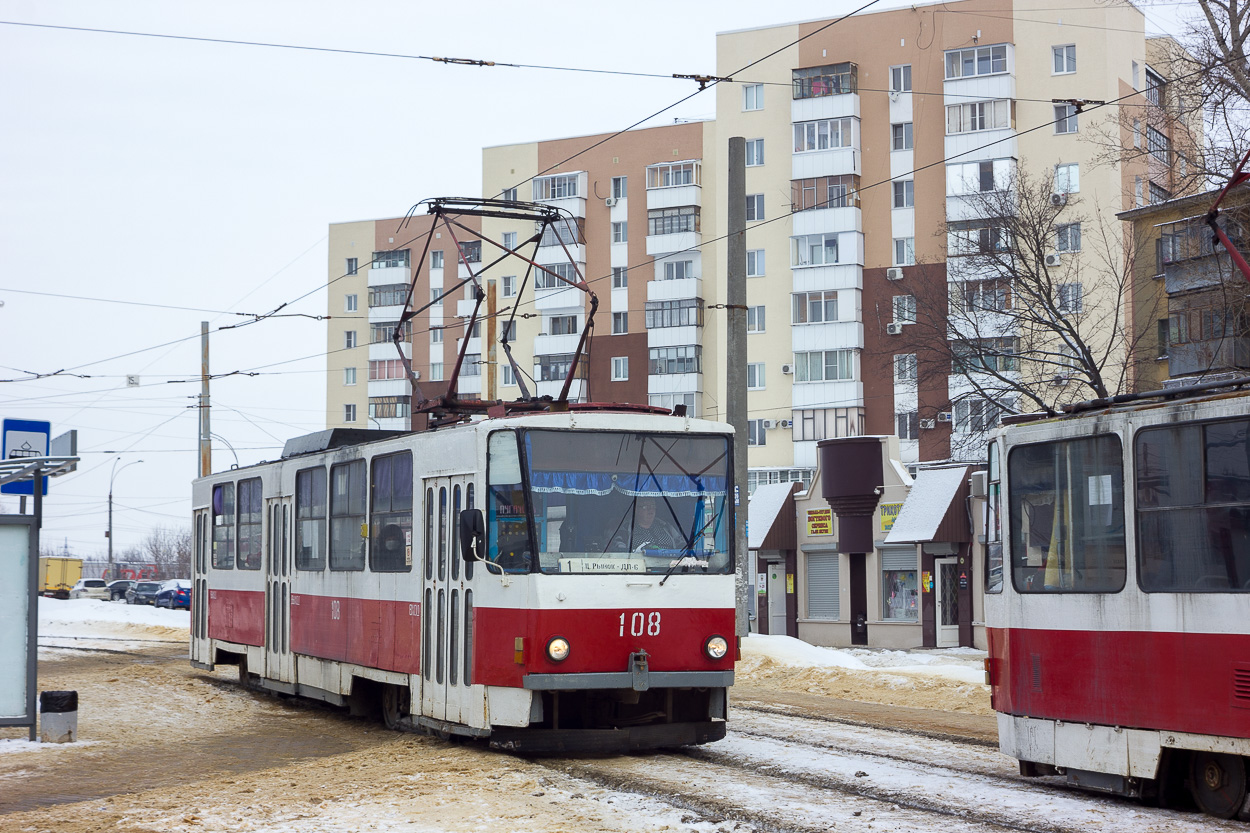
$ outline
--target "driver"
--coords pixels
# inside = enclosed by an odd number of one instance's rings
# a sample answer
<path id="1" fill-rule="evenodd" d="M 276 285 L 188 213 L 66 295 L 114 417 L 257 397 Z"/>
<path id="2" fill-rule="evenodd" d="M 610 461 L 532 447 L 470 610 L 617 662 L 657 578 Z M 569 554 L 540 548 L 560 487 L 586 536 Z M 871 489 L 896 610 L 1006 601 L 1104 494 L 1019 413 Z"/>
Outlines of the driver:
<path id="1" fill-rule="evenodd" d="M 632 552 L 641 549 L 684 549 L 685 539 L 670 521 L 659 514 L 659 502 L 653 497 L 644 496 L 636 499 L 632 526 L 626 524 L 613 539 L 613 548 Z"/>

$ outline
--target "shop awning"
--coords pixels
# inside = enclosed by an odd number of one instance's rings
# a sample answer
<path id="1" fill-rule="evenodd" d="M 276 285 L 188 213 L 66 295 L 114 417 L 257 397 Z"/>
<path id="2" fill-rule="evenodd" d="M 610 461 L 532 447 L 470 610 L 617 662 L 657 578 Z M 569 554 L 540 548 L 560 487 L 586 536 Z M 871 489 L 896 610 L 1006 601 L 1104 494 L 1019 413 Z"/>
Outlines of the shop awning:
<path id="1" fill-rule="evenodd" d="M 794 493 L 802 488 L 802 484 L 797 482 L 758 485 L 748 503 L 748 548 L 752 550 L 794 550 L 797 544 Z"/>
<path id="2" fill-rule="evenodd" d="M 919 471 L 900 512 L 885 540 L 885 544 L 927 543 L 936 541 L 951 542 L 966 542 L 972 539 L 964 504 L 969 492 L 969 466 L 958 466 L 949 468 L 925 469 Z"/>

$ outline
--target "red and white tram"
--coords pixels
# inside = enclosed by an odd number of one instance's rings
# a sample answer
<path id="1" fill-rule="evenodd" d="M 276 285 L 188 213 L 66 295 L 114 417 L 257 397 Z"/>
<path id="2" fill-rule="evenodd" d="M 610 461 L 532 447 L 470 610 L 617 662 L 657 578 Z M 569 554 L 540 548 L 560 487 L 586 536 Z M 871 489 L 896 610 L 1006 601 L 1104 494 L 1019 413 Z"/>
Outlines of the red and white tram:
<path id="1" fill-rule="evenodd" d="M 495 746 L 522 751 L 629 750 L 710 742 L 725 736 L 726 696 L 737 652 L 734 613 L 732 433 L 728 425 L 675 416 L 578 410 L 479 420 L 415 433 L 331 430 L 290 441 L 281 460 L 202 477 L 193 486 L 195 545 L 191 659 L 196 668 L 237 663 L 243 681 L 265 689 L 352 706 L 376 700 L 390 726 L 483 738 Z"/>
<path id="2" fill-rule="evenodd" d="M 990 448 L 986 617 L 989 647 L 987 669 L 1003 752 L 1019 760 L 1024 775 L 1062 775 L 1075 785 L 1178 804 L 1191 797 L 1203 811 L 1222 817 L 1250 817 L 1246 776 L 1250 765 L 1250 391 L 1208 386 L 1084 405 L 1069 415 L 1006 426 Z"/>

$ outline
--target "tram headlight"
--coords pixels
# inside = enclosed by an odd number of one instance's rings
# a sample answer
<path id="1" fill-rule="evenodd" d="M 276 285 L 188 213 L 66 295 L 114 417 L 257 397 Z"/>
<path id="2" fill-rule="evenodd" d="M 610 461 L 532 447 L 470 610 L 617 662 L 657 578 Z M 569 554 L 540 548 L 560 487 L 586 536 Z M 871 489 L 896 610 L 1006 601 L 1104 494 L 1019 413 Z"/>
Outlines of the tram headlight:
<path id="1" fill-rule="evenodd" d="M 556 636 L 549 640 L 546 647 L 546 653 L 550 660 L 554 662 L 561 662 L 569 657 L 570 649 L 570 644 L 565 638 Z"/>
<path id="2" fill-rule="evenodd" d="M 704 651 L 707 656 L 715 661 L 724 658 L 728 650 L 728 644 L 726 639 L 719 635 L 714 635 L 706 640 L 704 647 Z"/>

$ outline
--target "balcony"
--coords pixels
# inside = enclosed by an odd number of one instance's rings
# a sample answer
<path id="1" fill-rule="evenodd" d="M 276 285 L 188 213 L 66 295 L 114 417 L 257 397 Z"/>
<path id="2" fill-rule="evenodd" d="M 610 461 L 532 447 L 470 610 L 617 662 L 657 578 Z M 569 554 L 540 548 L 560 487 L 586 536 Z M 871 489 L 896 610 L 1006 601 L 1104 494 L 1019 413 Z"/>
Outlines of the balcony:
<path id="1" fill-rule="evenodd" d="M 574 173 L 557 174 L 535 178 L 533 182 L 533 201 L 559 208 L 579 219 L 584 219 L 586 215 L 587 172 L 572 172 Z"/>
<path id="2" fill-rule="evenodd" d="M 1215 374 L 1232 370 L 1243 371 L 1250 369 L 1250 338 L 1227 337 L 1223 339 L 1216 339 L 1169 345 L 1168 350 L 1168 374 L 1174 378 L 1182 376 Z"/>
<path id="3" fill-rule="evenodd" d="M 702 278 L 687 278 L 675 280 L 656 280 L 650 281 L 646 284 L 647 294 L 646 301 L 654 301 L 675 300 L 702 297 Z"/>
<path id="4" fill-rule="evenodd" d="M 408 265 L 396 265 L 394 266 L 372 266 L 368 271 L 368 278 L 367 282 L 370 287 L 393 284 L 408 284 L 411 280 L 411 273 Z"/>

